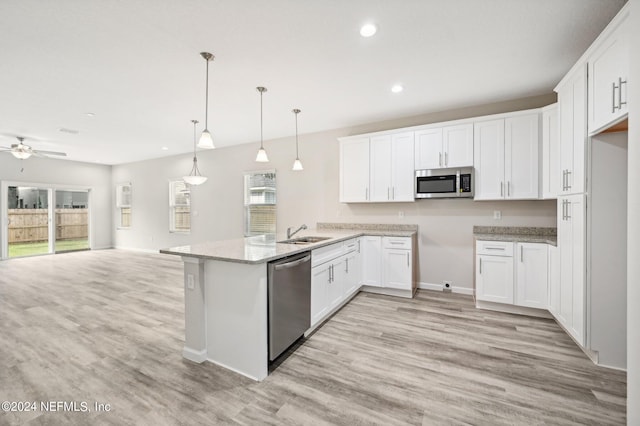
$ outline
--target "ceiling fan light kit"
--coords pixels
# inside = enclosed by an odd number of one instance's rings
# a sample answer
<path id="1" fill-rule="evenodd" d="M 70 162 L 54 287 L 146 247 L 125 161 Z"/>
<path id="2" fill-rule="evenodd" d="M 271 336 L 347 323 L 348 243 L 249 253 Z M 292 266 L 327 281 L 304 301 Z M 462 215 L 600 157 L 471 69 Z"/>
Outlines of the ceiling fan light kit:
<path id="1" fill-rule="evenodd" d="M 206 63 L 206 82 L 205 105 L 205 128 L 202 133 L 199 140 L 198 145 L 201 148 L 211 149 L 215 148 L 213 141 L 212 135 L 208 129 L 208 112 L 209 80 L 209 62 L 214 60 L 214 55 L 208 52 L 201 52 L 200 55 L 205 59 Z"/>
<path id="2" fill-rule="evenodd" d="M 19 143 L 17 144 L 12 144 L 11 147 L 0 147 L 0 151 L 10 152 L 15 158 L 23 160 L 29 158 L 33 155 L 40 156 L 44 157 L 49 155 L 62 156 L 66 156 L 66 153 L 62 152 L 39 150 L 34 150 L 31 146 L 24 144 L 24 137 L 17 136 Z"/>

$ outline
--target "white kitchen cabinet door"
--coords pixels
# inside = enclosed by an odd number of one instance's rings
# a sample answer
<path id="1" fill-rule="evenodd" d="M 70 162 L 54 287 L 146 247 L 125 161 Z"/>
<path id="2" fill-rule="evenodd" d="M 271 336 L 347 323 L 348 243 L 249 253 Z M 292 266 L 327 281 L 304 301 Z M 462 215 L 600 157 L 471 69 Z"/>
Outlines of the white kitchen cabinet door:
<path id="1" fill-rule="evenodd" d="M 560 309 L 557 318 L 579 344 L 584 346 L 585 342 L 586 304 L 586 291 L 585 270 L 586 266 L 585 237 L 586 232 L 585 223 L 585 207 L 583 194 L 558 197 L 558 247 L 560 255 Z"/>
<path id="2" fill-rule="evenodd" d="M 516 273 L 516 287 L 515 304 L 521 306 L 543 309 L 548 309 L 548 257 L 549 259 L 548 245 L 539 243 L 516 243 L 516 259 L 515 263 Z"/>
<path id="3" fill-rule="evenodd" d="M 411 202 L 415 201 L 414 187 L 415 175 L 413 168 L 414 166 L 414 132 L 406 132 L 392 135 L 391 169 L 392 173 L 391 180 L 391 200 L 398 202 L 404 201 Z"/>
<path id="4" fill-rule="evenodd" d="M 560 186 L 560 162 L 559 139 L 559 115 L 557 103 L 543 109 L 542 118 L 542 156 L 541 160 L 542 166 L 542 199 L 556 199 Z"/>
<path id="5" fill-rule="evenodd" d="M 312 268 L 311 291 L 311 324 L 312 326 L 316 324 L 329 313 L 329 287 L 331 276 L 330 268 L 332 267 L 330 263 L 325 264 Z"/>
<path id="6" fill-rule="evenodd" d="M 505 158 L 504 153 L 505 119 L 499 119 L 490 121 L 478 122 L 474 124 L 474 149 L 475 193 L 474 200 L 495 200 L 504 198 L 504 170 Z"/>
<path id="7" fill-rule="evenodd" d="M 411 250 L 385 248 L 383 251 L 383 287 L 405 290 L 412 290 L 412 267 Z"/>
<path id="8" fill-rule="evenodd" d="M 436 128 L 430 129 L 415 131 L 415 170 L 435 169 L 444 167 L 443 164 L 443 156 L 442 149 L 443 133 L 442 128 Z"/>
<path id="9" fill-rule="evenodd" d="M 556 317 L 558 316 L 560 309 L 560 293 L 561 289 L 560 276 L 560 254 L 557 246 L 549 246 L 549 269 L 548 273 L 549 287 L 549 311 Z"/>
<path id="10" fill-rule="evenodd" d="M 476 300 L 509 304 L 514 304 L 514 282 L 513 257 L 500 256 L 478 255 L 476 261 Z"/>
<path id="11" fill-rule="evenodd" d="M 473 126 L 472 122 L 467 124 L 443 127 L 442 131 L 443 149 L 443 166 L 448 168 L 459 167 L 466 167 L 473 166 L 474 159 L 473 154 L 474 151 Z"/>
<path id="12" fill-rule="evenodd" d="M 629 60 L 629 36 L 626 23 L 622 22 L 607 38 L 602 41 L 600 47 L 588 58 L 588 75 L 589 81 L 588 104 L 588 124 L 589 134 L 598 133 L 626 116 L 628 112 L 627 99 Z"/>
<path id="13" fill-rule="evenodd" d="M 370 163 L 369 152 L 369 137 L 340 141 L 340 202 L 365 202 L 369 200 L 369 167 Z"/>
<path id="14" fill-rule="evenodd" d="M 538 161 L 540 148 L 539 137 L 539 113 L 524 115 L 506 118 L 504 123 L 505 129 L 505 153 L 504 157 L 505 167 L 505 185 L 503 191 L 505 199 L 539 199 L 539 193 L 538 171 L 539 165 Z"/>
<path id="15" fill-rule="evenodd" d="M 586 84 L 587 80 L 586 75 L 587 69 L 586 65 L 578 67 L 574 73 L 558 90 L 559 123 L 560 131 L 560 166 L 561 170 L 559 195 L 577 194 L 585 192 L 585 173 L 586 165 L 585 161 L 587 128 L 586 121 L 587 113 Z"/>
<path id="16" fill-rule="evenodd" d="M 370 194 L 369 201 L 376 202 L 384 202 L 391 201 L 392 161 L 391 163 L 392 153 L 392 141 L 390 135 L 385 135 L 370 138 Z"/>
<path id="17" fill-rule="evenodd" d="M 331 267 L 331 279 L 328 285 L 329 310 L 331 310 L 338 306 L 343 301 L 344 295 L 343 291 L 345 286 L 345 282 L 347 278 L 347 275 L 345 271 L 346 257 L 344 256 L 332 262 Z"/>
<path id="18" fill-rule="evenodd" d="M 345 264 L 344 266 L 345 278 L 343 282 L 343 297 L 348 297 L 354 293 L 358 289 L 359 285 L 359 272 L 361 267 L 360 262 L 360 254 L 357 252 L 352 252 L 345 256 Z"/>
<path id="19" fill-rule="evenodd" d="M 382 271 L 381 267 L 382 261 L 382 237 L 378 236 L 361 236 L 362 262 L 362 279 L 361 284 L 369 286 L 374 286 L 378 287 L 382 286 L 381 277 L 382 279 Z"/>

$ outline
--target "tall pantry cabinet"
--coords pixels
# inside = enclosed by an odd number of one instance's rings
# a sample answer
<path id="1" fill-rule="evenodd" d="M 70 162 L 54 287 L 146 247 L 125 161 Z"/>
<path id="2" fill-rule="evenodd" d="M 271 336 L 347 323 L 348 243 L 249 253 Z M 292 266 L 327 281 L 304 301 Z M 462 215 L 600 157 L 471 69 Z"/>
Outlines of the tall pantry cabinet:
<path id="1" fill-rule="evenodd" d="M 554 90 L 558 93 L 560 148 L 560 183 L 557 193 L 558 247 L 552 253 L 552 264 L 559 264 L 559 279 L 551 279 L 549 307 L 551 312 L 559 323 L 598 365 L 626 369 L 626 246 L 627 134 L 623 125 L 626 118 L 626 66 L 628 62 L 627 35 L 624 23 L 629 13 L 627 3 Z"/>

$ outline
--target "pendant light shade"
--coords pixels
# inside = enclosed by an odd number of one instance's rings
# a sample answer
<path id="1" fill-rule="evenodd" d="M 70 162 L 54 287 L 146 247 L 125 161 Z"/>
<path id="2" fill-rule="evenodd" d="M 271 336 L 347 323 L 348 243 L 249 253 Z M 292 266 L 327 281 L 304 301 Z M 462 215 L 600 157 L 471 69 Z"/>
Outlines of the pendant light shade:
<path id="1" fill-rule="evenodd" d="M 208 52 L 201 52 L 200 55 L 205 59 L 206 63 L 206 84 L 205 107 L 205 128 L 202 133 L 198 142 L 198 146 L 202 148 L 211 149 L 215 148 L 212 136 L 208 129 L 208 111 L 209 79 L 209 62 L 214 60 L 214 55 Z"/>
<path id="2" fill-rule="evenodd" d="M 196 186 L 204 183 L 207 179 L 207 177 L 201 175 L 198 166 L 197 162 L 196 147 L 196 126 L 198 122 L 197 120 L 191 120 L 193 124 L 194 130 L 194 138 L 193 136 L 194 150 L 193 165 L 191 170 L 188 176 L 183 177 L 184 182 L 190 185 Z"/>
<path id="3" fill-rule="evenodd" d="M 296 140 L 296 158 L 293 164 L 292 170 L 295 171 L 301 171 L 303 170 L 303 166 L 299 158 L 298 145 L 298 114 L 302 111 L 298 109 L 293 109 L 292 111 L 295 115 L 295 120 L 296 128 L 295 132 Z"/>
<path id="4" fill-rule="evenodd" d="M 269 162 L 268 157 L 263 145 L 263 102 L 262 97 L 263 99 L 263 93 L 268 90 L 264 87 L 257 87 L 256 89 L 260 94 L 260 123 L 261 141 L 260 148 L 257 153 L 255 162 Z"/>

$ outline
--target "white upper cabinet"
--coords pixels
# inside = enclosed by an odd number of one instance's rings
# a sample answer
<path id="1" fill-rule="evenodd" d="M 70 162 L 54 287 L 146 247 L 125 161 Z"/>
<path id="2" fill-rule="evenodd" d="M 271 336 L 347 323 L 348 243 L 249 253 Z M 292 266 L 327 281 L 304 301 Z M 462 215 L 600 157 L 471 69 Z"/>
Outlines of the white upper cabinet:
<path id="1" fill-rule="evenodd" d="M 369 200 L 369 137 L 361 137 L 340 142 L 340 202 L 365 202 Z"/>
<path id="2" fill-rule="evenodd" d="M 559 138 L 559 128 L 558 124 L 559 120 L 557 104 L 554 104 L 547 107 L 543 108 L 542 117 L 542 156 L 541 160 L 542 166 L 542 191 L 542 199 L 556 199 L 560 186 L 560 161 Z"/>
<path id="3" fill-rule="evenodd" d="M 556 90 L 558 94 L 560 138 L 560 170 L 561 168 L 559 195 L 577 194 L 585 192 L 585 159 L 587 131 L 586 125 L 587 107 L 586 96 L 587 74 L 587 66 L 583 64 L 575 69 L 572 74 L 565 78 Z"/>
<path id="4" fill-rule="evenodd" d="M 415 169 L 419 170 L 440 168 L 467 167 L 473 165 L 473 123 L 457 125 L 421 130 L 415 132 Z"/>
<path id="5" fill-rule="evenodd" d="M 396 134 L 346 139 L 340 141 L 340 183 L 341 187 L 340 202 L 387 202 L 414 201 L 414 132 L 405 132 Z"/>
<path id="6" fill-rule="evenodd" d="M 492 200 L 504 198 L 504 119 L 495 120 L 475 123 L 474 132 L 474 158 L 475 180 L 475 200 Z"/>
<path id="7" fill-rule="evenodd" d="M 473 166 L 473 123 L 463 124 L 464 125 L 448 126 L 443 128 L 443 153 L 444 167 L 450 168 L 455 167 L 466 167 Z"/>
<path id="8" fill-rule="evenodd" d="M 475 200 L 525 199 L 539 199 L 539 176 L 538 172 L 540 143 L 539 138 L 539 113 L 534 113 L 475 123 L 474 136 Z"/>
<path id="9" fill-rule="evenodd" d="M 626 21 L 628 13 L 616 18 L 604 32 L 604 38 L 596 41 L 597 47 L 588 59 L 589 90 L 588 103 L 588 124 L 589 134 L 599 133 L 627 116 L 628 108 L 627 102 L 629 59 L 629 36 Z"/>
<path id="10" fill-rule="evenodd" d="M 415 170 L 420 170 L 442 168 L 442 128 L 436 128 L 430 129 L 415 131 Z"/>
<path id="11" fill-rule="evenodd" d="M 406 201 L 411 202 L 415 201 L 414 184 L 415 176 L 413 168 L 414 162 L 414 132 L 406 132 L 392 135 L 391 169 L 392 173 L 391 184 L 391 201 Z"/>
<path id="12" fill-rule="evenodd" d="M 539 199 L 539 152 L 540 148 L 539 131 L 539 113 L 505 118 L 505 199 Z"/>

